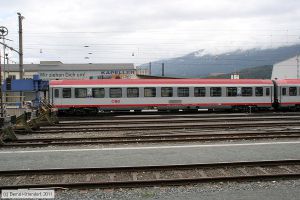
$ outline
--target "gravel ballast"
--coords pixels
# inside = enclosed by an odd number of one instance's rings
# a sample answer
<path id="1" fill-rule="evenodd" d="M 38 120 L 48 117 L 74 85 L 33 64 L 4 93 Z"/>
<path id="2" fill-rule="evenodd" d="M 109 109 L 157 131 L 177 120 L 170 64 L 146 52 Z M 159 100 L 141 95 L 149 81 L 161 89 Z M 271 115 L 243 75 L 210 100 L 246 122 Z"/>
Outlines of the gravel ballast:
<path id="1" fill-rule="evenodd" d="M 202 184 L 182 186 L 164 187 L 131 188 L 109 189 L 72 190 L 60 190 L 56 191 L 56 199 L 68 199 L 72 200 L 91 199 L 107 199 L 130 200 L 145 199 L 172 200 L 183 199 L 181 200 L 218 199 L 230 200 L 235 199 L 252 199 L 277 200 L 281 199 L 298 200 L 300 195 L 300 180 L 270 180 L 272 181 L 238 182 L 202 183 Z"/>

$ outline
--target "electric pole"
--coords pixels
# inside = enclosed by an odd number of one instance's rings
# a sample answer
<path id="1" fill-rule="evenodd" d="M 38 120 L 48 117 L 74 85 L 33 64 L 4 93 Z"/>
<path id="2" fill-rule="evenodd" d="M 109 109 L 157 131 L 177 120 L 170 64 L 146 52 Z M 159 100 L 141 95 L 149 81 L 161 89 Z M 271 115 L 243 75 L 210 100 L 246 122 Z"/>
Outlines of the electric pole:
<path id="1" fill-rule="evenodd" d="M 25 18 L 21 15 L 22 14 L 18 12 L 17 15 L 18 13 L 19 29 L 19 67 L 20 79 L 23 79 L 23 35 L 22 24 L 22 20 Z"/>
<path id="2" fill-rule="evenodd" d="M 6 65 L 7 65 L 6 69 L 8 76 L 9 74 L 9 69 L 8 65 L 9 67 L 9 62 L 8 53 L 5 54 L 6 61 Z M 5 71 L 4 74 L 4 80 L 6 76 L 5 75 Z"/>
<path id="3" fill-rule="evenodd" d="M 6 48 L 5 43 L 5 39 L 6 38 L 2 37 L 4 45 L 3 46 L 3 80 L 5 80 L 5 73 L 6 69 L 5 62 L 5 53 L 6 55 L 5 50 Z"/>
<path id="4" fill-rule="evenodd" d="M 162 76 L 166 75 L 165 74 L 164 63 L 162 63 Z"/>
<path id="5" fill-rule="evenodd" d="M 297 64 L 297 79 L 299 79 L 299 55 L 298 53 L 296 58 Z"/>
<path id="6" fill-rule="evenodd" d="M 0 116 L 2 117 L 6 116 L 3 114 L 5 113 L 4 110 L 3 99 L 2 82 L 2 74 L 1 57 L 1 48 L 0 50 L 0 104 L 1 114 Z M 0 38 L 4 39 L 3 40 L 3 44 L 2 42 L 3 48 L 3 60 L 5 64 L 5 47 L 6 49 L 5 40 L 5 36 L 8 35 L 8 29 L 5 27 L 1 26 L 0 29 Z M 5 70 L 3 70 L 3 74 L 5 75 Z"/>
<path id="7" fill-rule="evenodd" d="M 3 117 L 4 115 L 3 98 L 2 89 L 2 73 L 1 58 L 2 60 L 1 55 L 1 48 L 0 50 L 0 107 L 1 111 L 0 116 Z"/>

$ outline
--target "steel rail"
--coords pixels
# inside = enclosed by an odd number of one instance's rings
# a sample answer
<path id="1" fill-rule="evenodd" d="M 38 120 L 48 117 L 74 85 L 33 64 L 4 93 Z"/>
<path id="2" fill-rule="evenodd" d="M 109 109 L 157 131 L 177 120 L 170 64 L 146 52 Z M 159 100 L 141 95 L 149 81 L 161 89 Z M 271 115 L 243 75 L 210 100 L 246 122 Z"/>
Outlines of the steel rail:
<path id="1" fill-rule="evenodd" d="M 98 115 L 88 116 L 77 115 L 61 116 L 63 115 L 58 116 L 60 120 L 65 121 L 63 120 L 68 121 L 73 119 L 78 120 L 76 119 L 84 120 L 99 119 L 108 120 L 112 119 L 116 117 L 124 117 L 129 118 L 138 119 L 146 117 L 157 118 L 155 117 L 163 118 L 171 116 L 174 117 L 183 117 L 187 116 L 198 117 L 212 118 L 226 116 L 237 116 L 241 117 L 248 116 L 287 116 L 300 115 L 300 112 L 284 112 L 266 111 L 268 112 L 263 112 L 243 113 L 239 113 L 217 112 L 144 112 L 136 113 L 128 112 L 106 113 L 99 113 Z"/>
<path id="2" fill-rule="evenodd" d="M 59 169 L 48 169 L 26 170 L 16 170 L 0 171 L 0 178 L 7 177 L 11 179 L 15 176 L 32 176 L 36 178 L 40 175 L 49 175 L 47 176 L 56 175 L 62 176 L 65 174 L 80 175 L 94 173 L 103 173 L 107 175 L 113 173 L 141 173 L 160 172 L 164 173 L 167 171 L 175 171 L 180 173 L 180 170 L 195 170 L 199 169 L 206 173 L 205 176 L 196 176 L 193 174 L 187 177 L 179 178 L 176 176 L 165 178 L 144 178 L 143 180 L 135 178 L 131 180 L 114 180 L 116 179 L 105 181 L 81 181 L 65 182 L 47 183 L 47 180 L 41 183 L 28 183 L 9 185 L 1 184 L 0 189 L 34 188 L 49 188 L 53 187 L 76 188 L 83 188 L 98 187 L 102 188 L 113 187 L 135 187 L 159 185 L 178 185 L 202 182 L 204 181 L 243 180 L 259 179 L 280 178 L 300 178 L 299 168 L 300 160 L 282 160 L 272 161 L 264 160 L 266 161 L 247 162 L 217 163 L 181 165 L 149 166 L 127 167 L 99 168 L 81 168 Z M 238 170 L 241 168 L 257 169 L 257 173 L 247 172 L 239 175 L 225 174 L 221 175 L 217 173 L 212 175 L 207 173 L 205 170 L 215 170 L 213 171 L 230 169 Z M 274 166 L 281 170 L 281 172 L 274 170 Z"/>
<path id="3" fill-rule="evenodd" d="M 258 133 L 253 132 L 251 133 L 240 133 L 208 134 L 179 134 L 157 135 L 151 135 L 129 136 L 115 136 L 84 138 L 42 138 L 24 139 L 20 139 L 16 141 L 4 143 L 0 148 L 15 147 L 34 147 L 57 146 L 78 145 L 82 145 L 119 144 L 142 143 L 155 143 L 178 142 L 203 142 L 214 141 L 243 140 L 266 139 L 283 139 L 300 138 L 300 132 L 280 132 Z"/>
<path id="4" fill-rule="evenodd" d="M 300 116 L 290 116 L 284 117 L 276 116 L 266 117 L 257 116 L 253 117 L 233 117 L 205 118 L 161 118 L 139 119 L 115 119 L 117 118 L 110 120 L 92 120 L 76 121 L 72 121 L 62 122 L 54 126 L 54 127 L 61 127 L 74 126 L 75 123 L 77 126 L 88 125 L 95 125 L 114 124 L 123 124 L 132 123 L 136 124 L 147 123 L 153 123 L 153 122 L 161 124 L 161 123 L 176 122 L 212 122 L 233 121 L 261 121 L 282 120 L 300 120 Z M 43 130 L 52 128 L 53 126 L 45 126 L 44 125 Z"/>
<path id="5" fill-rule="evenodd" d="M 269 122 L 261 121 L 233 122 L 229 122 L 215 123 L 211 122 L 205 123 L 181 123 L 175 122 L 177 123 L 155 124 L 151 123 L 147 124 L 139 124 L 117 125 L 110 125 L 80 126 L 76 127 L 74 123 L 74 127 L 53 127 L 49 130 L 43 130 L 43 129 L 35 131 L 34 133 L 58 133 L 90 131 L 116 131 L 123 130 L 121 131 L 130 130 L 165 130 L 184 129 L 212 128 L 210 129 L 225 128 L 230 129 L 234 128 L 249 127 L 277 127 L 295 125 L 293 126 L 300 125 L 300 120 L 290 120 L 288 121 L 267 121 Z"/>

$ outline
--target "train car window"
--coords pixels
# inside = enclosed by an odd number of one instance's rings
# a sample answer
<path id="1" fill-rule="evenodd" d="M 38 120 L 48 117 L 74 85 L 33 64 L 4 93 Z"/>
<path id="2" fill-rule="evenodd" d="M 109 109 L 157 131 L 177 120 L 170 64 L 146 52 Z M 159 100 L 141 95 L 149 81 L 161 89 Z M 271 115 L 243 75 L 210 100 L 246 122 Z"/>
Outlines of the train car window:
<path id="1" fill-rule="evenodd" d="M 75 98 L 86 98 L 87 96 L 87 88 L 75 88 Z"/>
<path id="2" fill-rule="evenodd" d="M 194 96 L 197 97 L 205 97 L 206 95 L 206 88 L 204 87 L 195 87 L 194 90 Z"/>
<path id="3" fill-rule="evenodd" d="M 242 87 L 242 96 L 252 96 L 253 94 L 252 87 Z"/>
<path id="4" fill-rule="evenodd" d="M 132 98 L 139 97 L 139 88 L 127 88 L 127 96 L 128 98 Z"/>
<path id="5" fill-rule="evenodd" d="M 213 97 L 218 97 L 222 96 L 222 91 L 221 87 L 211 87 L 210 90 L 210 96 Z"/>
<path id="6" fill-rule="evenodd" d="M 187 87 L 180 87 L 177 89 L 178 97 L 189 97 L 189 88 Z"/>
<path id="7" fill-rule="evenodd" d="M 171 87 L 162 87 L 161 90 L 161 97 L 172 97 L 173 95 L 173 88 Z"/>
<path id="8" fill-rule="evenodd" d="M 285 96 L 286 94 L 286 88 L 282 88 L 282 95 Z"/>
<path id="9" fill-rule="evenodd" d="M 71 98 L 71 88 L 63 88 L 63 98 Z"/>
<path id="10" fill-rule="evenodd" d="M 109 94 L 110 98 L 121 98 L 122 96 L 122 88 L 110 88 L 109 90 Z"/>
<path id="11" fill-rule="evenodd" d="M 263 96 L 263 87 L 255 87 L 255 96 Z M 266 91 L 269 89 L 268 87 Z M 269 96 L 268 94 L 267 96 Z"/>
<path id="12" fill-rule="evenodd" d="M 95 98 L 104 98 L 105 96 L 105 92 L 104 88 L 92 88 L 92 97 Z"/>
<path id="13" fill-rule="evenodd" d="M 55 89 L 54 92 L 54 96 L 55 98 L 59 98 L 59 89 Z"/>
<path id="14" fill-rule="evenodd" d="M 227 94 L 227 96 L 237 96 L 237 88 L 235 87 L 228 87 L 226 88 Z"/>
<path id="15" fill-rule="evenodd" d="M 269 96 L 270 94 L 270 88 L 266 88 L 266 96 Z"/>
<path id="16" fill-rule="evenodd" d="M 289 87 L 289 96 L 297 96 L 297 88 L 295 87 Z"/>
<path id="17" fill-rule="evenodd" d="M 156 88 L 155 87 L 152 87 L 148 88 L 144 88 L 144 97 L 156 97 Z"/>

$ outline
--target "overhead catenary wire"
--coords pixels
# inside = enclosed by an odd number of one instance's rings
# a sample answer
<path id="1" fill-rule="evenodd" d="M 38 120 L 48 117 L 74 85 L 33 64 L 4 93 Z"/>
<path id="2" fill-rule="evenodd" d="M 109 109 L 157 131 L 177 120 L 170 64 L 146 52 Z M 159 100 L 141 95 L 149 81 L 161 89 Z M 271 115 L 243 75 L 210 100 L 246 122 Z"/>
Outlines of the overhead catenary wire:
<path id="1" fill-rule="evenodd" d="M 295 28 L 291 29 L 283 28 L 273 28 L 271 29 L 209 29 L 179 30 L 175 32 L 171 30 L 144 30 L 132 31 L 128 30 L 122 31 L 115 30 L 109 31 L 55 31 L 44 32 L 40 31 L 27 31 L 25 35 L 27 39 L 23 46 L 30 56 L 42 59 L 54 59 L 58 60 L 73 59 L 80 62 L 85 56 L 78 58 L 78 54 L 91 52 L 94 54 L 89 58 L 95 62 L 99 62 L 110 57 L 110 60 L 117 62 L 124 60 L 135 62 L 144 63 L 157 60 L 164 58 L 180 57 L 199 50 L 201 45 L 205 49 L 208 45 L 210 49 L 215 48 L 214 55 L 223 54 L 225 48 L 229 52 L 233 49 L 241 49 L 246 50 L 244 54 L 247 54 L 247 50 L 259 46 L 263 49 L 274 47 L 285 46 L 299 42 L 300 29 Z M 250 39 L 231 39 L 228 41 L 209 39 L 212 32 L 218 32 L 222 35 L 236 34 L 243 35 L 250 33 L 255 33 Z M 159 36 L 171 34 L 183 38 L 179 41 L 174 38 L 159 38 Z M 282 38 L 279 40 L 273 40 L 268 41 L 268 38 L 276 38 L 274 37 Z M 83 45 L 89 45 L 90 49 L 88 50 L 83 49 Z M 129 56 L 132 52 L 135 52 L 134 59 Z M 52 40 L 45 42 L 45 37 L 52 38 Z M 111 38 L 119 38 L 114 42 L 109 41 Z M 149 40 L 152 42 L 142 41 L 150 38 L 157 38 Z M 264 60 L 251 60 L 254 62 L 259 62 Z M 74 42 L 74 38 L 79 38 L 76 42 Z M 101 35 L 105 35 L 105 38 L 99 37 Z M 139 54 L 135 53 L 139 48 Z M 18 32 L 12 32 L 13 35 Z M 246 58 L 239 61 L 247 60 Z M 232 57 L 231 61 L 235 60 Z"/>

